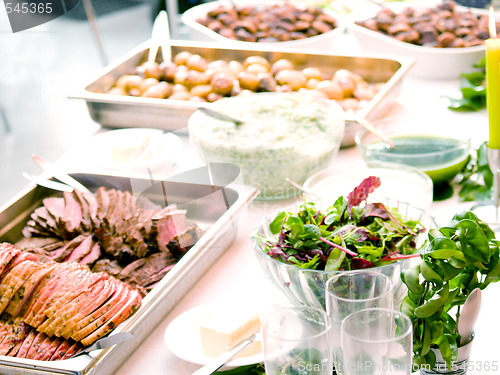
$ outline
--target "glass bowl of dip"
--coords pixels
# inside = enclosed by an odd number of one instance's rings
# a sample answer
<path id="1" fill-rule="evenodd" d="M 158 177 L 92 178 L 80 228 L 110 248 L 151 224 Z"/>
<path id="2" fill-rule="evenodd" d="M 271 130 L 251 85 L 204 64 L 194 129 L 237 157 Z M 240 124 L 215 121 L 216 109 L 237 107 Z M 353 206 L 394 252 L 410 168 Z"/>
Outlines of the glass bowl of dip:
<path id="1" fill-rule="evenodd" d="M 209 116 L 197 110 L 189 119 L 188 126 L 190 139 L 198 153 L 207 163 L 233 163 L 239 167 L 244 184 L 256 187 L 261 191 L 257 199 L 285 199 L 296 195 L 301 192 L 287 182 L 287 178 L 300 185 L 312 174 L 326 166 L 339 149 L 345 126 L 343 112 L 340 106 L 332 101 L 298 93 L 264 93 L 243 95 L 222 99 L 210 105 L 210 109 L 245 122 L 240 125 Z"/>
<path id="2" fill-rule="evenodd" d="M 364 130 L 357 134 L 355 138 L 356 144 L 366 162 L 380 162 L 401 164 L 419 169 L 427 174 L 432 180 L 435 187 L 448 183 L 463 169 L 469 160 L 471 145 L 471 134 L 470 129 L 457 123 L 452 132 L 448 127 L 440 127 L 437 120 L 418 117 L 393 117 L 372 123 L 394 143 L 395 147 L 390 147 L 374 135 Z"/>

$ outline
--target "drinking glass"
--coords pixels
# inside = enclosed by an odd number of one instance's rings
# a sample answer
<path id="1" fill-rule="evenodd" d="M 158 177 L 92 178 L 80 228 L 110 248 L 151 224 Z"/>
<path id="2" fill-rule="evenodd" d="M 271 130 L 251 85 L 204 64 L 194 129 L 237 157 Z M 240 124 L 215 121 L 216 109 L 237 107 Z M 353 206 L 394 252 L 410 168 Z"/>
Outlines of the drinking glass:
<path id="1" fill-rule="evenodd" d="M 322 310 L 310 307 L 294 307 L 276 311 L 263 318 L 262 327 L 264 358 L 266 375 L 288 374 L 301 375 L 332 375 L 332 365 L 331 336 L 330 332 L 331 326 L 328 315 Z"/>
<path id="2" fill-rule="evenodd" d="M 334 357 L 334 363 L 338 374 L 342 372 L 342 367 L 340 362 L 342 357 L 342 349 L 340 341 L 340 331 L 342 320 L 352 313 L 369 308 L 384 308 L 393 309 L 393 304 L 394 288 L 391 279 L 387 276 L 379 272 L 373 271 L 354 271 L 340 273 L 334 276 L 327 281 L 325 289 L 326 309 L 332 324 L 332 345 Z"/>
<path id="3" fill-rule="evenodd" d="M 412 324 L 410 319 L 403 313 L 398 310 L 371 308 L 352 313 L 343 320 L 341 326 L 341 343 L 343 348 L 342 357 L 342 375 L 383 375 L 387 374 L 394 375 L 410 375 L 412 371 Z"/>

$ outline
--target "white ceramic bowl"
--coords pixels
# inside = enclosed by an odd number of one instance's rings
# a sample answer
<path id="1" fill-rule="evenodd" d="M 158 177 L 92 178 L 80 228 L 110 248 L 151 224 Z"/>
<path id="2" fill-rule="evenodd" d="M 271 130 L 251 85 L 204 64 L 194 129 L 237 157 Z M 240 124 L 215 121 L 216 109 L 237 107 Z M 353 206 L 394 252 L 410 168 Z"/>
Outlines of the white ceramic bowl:
<path id="1" fill-rule="evenodd" d="M 344 125 L 343 111 L 336 102 L 298 93 L 260 93 L 222 99 L 212 104 L 210 108 L 229 116 L 245 121 L 245 124 L 237 126 L 232 123 L 210 117 L 199 111 L 195 112 L 188 121 L 188 127 L 190 140 L 200 156 L 208 163 L 231 163 L 239 167 L 244 184 L 257 187 L 260 191 L 259 199 L 283 199 L 296 195 L 300 192 L 287 182 L 287 177 L 301 186 L 307 178 L 316 171 L 326 167 L 334 155 L 338 152 L 343 135 Z"/>
<path id="2" fill-rule="evenodd" d="M 433 203 L 433 184 L 431 178 L 423 172 L 415 168 L 399 165 L 372 162 L 361 168 L 357 165 L 340 165 L 320 171 L 308 178 L 304 184 L 304 190 L 313 194 L 305 193 L 305 201 L 319 201 L 319 207 L 327 207 L 333 204 L 337 196 L 346 196 L 367 177 L 372 176 L 379 177 L 382 185 L 369 195 L 369 201 L 376 202 L 390 197 L 393 201 L 408 203 L 415 207 L 425 210 Z"/>
<path id="3" fill-rule="evenodd" d="M 182 22 L 190 28 L 190 35 L 192 40 L 214 41 L 230 43 L 241 48 L 252 48 L 256 43 L 263 46 L 270 46 L 287 48 L 288 47 L 295 47 L 315 49 L 328 49 L 333 43 L 338 36 L 343 34 L 345 28 L 339 16 L 331 14 L 337 21 L 337 27 L 330 31 L 319 35 L 298 40 L 286 41 L 270 43 L 268 42 L 250 42 L 234 40 L 223 36 L 200 24 L 195 20 L 205 17 L 208 12 L 222 5 L 227 7 L 230 3 L 226 0 L 217 0 L 195 6 L 183 13 L 182 18 Z M 238 0 L 237 4 L 256 6 L 267 6 L 278 3 L 275 1 L 260 0 L 256 1 L 250 0 Z"/>
<path id="4" fill-rule="evenodd" d="M 439 48 L 420 46 L 400 41 L 394 38 L 358 25 L 354 22 L 368 19 L 374 17 L 378 11 L 371 8 L 371 13 L 361 12 L 355 15 L 351 15 L 351 22 L 346 24 L 347 29 L 356 39 L 363 52 L 370 53 L 382 53 L 392 55 L 403 56 L 413 58 L 416 62 L 414 66 L 408 73 L 408 75 L 427 79 L 458 79 L 461 73 L 468 72 L 473 69 L 473 65 L 478 63 L 484 57 L 486 48 L 485 45 L 471 47 L 457 48 Z M 411 5 L 406 2 L 401 3 L 387 4 L 390 9 L 397 13 Z M 411 6 L 416 9 L 429 8 L 426 6 L 418 6 Z M 457 12 L 462 10 L 457 8 Z"/>

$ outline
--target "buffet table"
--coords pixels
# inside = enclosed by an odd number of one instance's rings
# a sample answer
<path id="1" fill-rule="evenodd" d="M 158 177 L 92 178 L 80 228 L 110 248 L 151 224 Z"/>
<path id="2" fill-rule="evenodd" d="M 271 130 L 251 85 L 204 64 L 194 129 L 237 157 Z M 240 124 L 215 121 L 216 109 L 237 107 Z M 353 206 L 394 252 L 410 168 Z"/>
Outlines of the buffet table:
<path id="1" fill-rule="evenodd" d="M 279 306 L 286 306 L 290 303 L 271 282 L 263 272 L 254 253 L 250 240 L 250 234 L 255 226 L 266 216 L 271 214 L 280 208 L 300 200 L 300 197 L 296 199 L 263 202 L 255 201 L 237 217 L 238 229 L 236 237 L 232 244 L 171 311 L 165 311 L 164 318 L 148 336 L 134 353 L 116 370 L 115 374 L 126 375 L 147 374 L 188 375 L 199 369 L 200 365 L 177 357 L 167 346 L 164 338 L 165 330 L 174 319 L 184 312 L 207 303 L 242 305 L 252 305 L 265 308 L 275 308 Z M 458 96 L 458 79 L 444 81 L 417 79 L 410 75 L 404 78 L 398 101 L 386 115 L 410 118 L 423 114 L 436 118 L 436 127 L 444 127 L 453 133 L 455 124 L 465 124 L 473 129 L 473 148 L 488 138 L 488 121 L 486 111 L 474 113 L 455 113 L 447 109 L 444 96 Z M 500 331 L 500 327 L 497 323 L 498 315 L 495 309 L 499 305 L 495 302 L 500 299 L 500 283 L 490 285 L 483 295 L 483 306 L 475 327 L 476 335 L 472 352 L 469 375 L 500 374 L 500 363 L 496 341 Z M 435 217 L 438 224 L 445 226 L 454 214 L 471 207 L 473 203 L 459 203 L 456 196 L 440 202 L 434 202 L 426 211 Z M 364 163 L 356 147 L 340 149 L 339 153 L 331 162 L 331 166 L 340 169 L 362 167 Z M 346 34 L 331 47 L 338 54 L 361 54 L 361 50 L 351 36 Z M 189 141 L 185 135 L 180 135 L 185 145 L 182 155 L 193 159 L 182 162 L 198 165 L 199 161 L 190 147 Z M 75 170 L 79 163 L 65 155 L 59 162 L 70 170 Z M 100 133 L 109 131 L 105 128 L 101 128 Z"/>
<path id="2" fill-rule="evenodd" d="M 121 367 L 116 373 L 121 375 L 144 374 L 165 374 L 188 375 L 197 370 L 201 366 L 176 357 L 167 347 L 164 340 L 165 330 L 172 320 L 187 310 L 207 303 L 234 304 L 247 304 L 262 306 L 288 305 L 288 301 L 264 274 L 253 251 L 249 236 L 253 228 L 267 215 L 272 213 L 277 209 L 295 201 L 294 199 L 286 201 L 253 202 L 238 218 L 239 225 L 236 239 L 224 254 L 198 282 L 174 309 L 170 311 L 139 348 Z M 420 113 L 432 114 L 436 119 L 436 126 L 447 127 L 452 133 L 455 123 L 466 123 L 474 129 L 473 147 L 476 147 L 487 138 L 488 131 L 486 111 L 475 113 L 455 113 L 447 109 L 443 96 L 456 96 L 458 92 L 458 80 L 440 81 L 429 81 L 410 77 L 405 78 L 398 102 L 391 110 L 388 116 L 416 116 Z M 498 353 L 496 342 L 500 329 L 497 323 L 496 301 L 500 298 L 500 284 L 493 284 L 484 292 L 482 309 L 476 324 L 476 337 L 472 352 L 469 375 L 500 373 Z M 453 198 L 434 203 L 426 210 L 436 218 L 438 224 L 445 225 L 455 213 L 471 207 L 473 203 L 459 203 L 455 194 Z M 341 149 L 339 153 L 331 162 L 331 166 L 339 169 L 361 167 L 364 163 L 356 147 Z M 347 35 L 343 44 L 337 46 L 341 54 L 343 48 L 349 48 L 350 53 L 355 53 L 351 39 Z"/>

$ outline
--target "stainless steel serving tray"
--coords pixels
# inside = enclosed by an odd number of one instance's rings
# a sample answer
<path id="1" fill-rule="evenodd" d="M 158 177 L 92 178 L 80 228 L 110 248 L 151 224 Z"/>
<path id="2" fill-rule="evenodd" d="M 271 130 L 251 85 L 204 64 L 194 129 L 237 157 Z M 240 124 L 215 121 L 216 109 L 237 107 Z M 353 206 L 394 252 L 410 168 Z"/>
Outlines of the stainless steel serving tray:
<path id="1" fill-rule="evenodd" d="M 172 41 L 172 56 L 181 51 L 186 51 L 203 56 L 210 61 L 219 59 L 243 61 L 247 57 L 255 55 L 262 56 L 272 62 L 284 58 L 290 60 L 298 68 L 313 66 L 331 74 L 340 69 L 347 69 L 361 75 L 366 81 L 386 83 L 378 93 L 357 115 L 373 120 L 381 118 L 394 103 L 399 93 L 402 79 L 415 62 L 411 59 L 400 57 L 360 56 L 352 55 L 337 55 L 332 51 L 273 48 L 256 45 L 254 49 L 245 49 L 226 44 L 206 42 Z M 113 127 L 152 127 L 171 131 L 186 128 L 189 116 L 200 106 L 207 106 L 203 103 L 165 99 L 159 99 L 111 95 L 105 93 L 121 75 L 130 74 L 134 68 L 146 60 L 151 41 L 147 41 L 104 70 L 98 78 L 86 86 L 81 92 L 70 97 L 85 99 L 92 119 L 104 126 Z M 349 115 L 343 145 L 352 144 L 355 131 L 356 118 Z"/>
<path id="2" fill-rule="evenodd" d="M 0 356 L 0 374 L 104 374 L 113 373 L 130 355 L 165 316 L 227 248 L 235 237 L 237 224 L 236 215 L 246 208 L 256 194 L 255 189 L 240 186 L 226 187 L 178 182 L 153 183 L 144 177 L 106 174 L 76 173 L 71 175 L 93 191 L 101 186 L 137 192 L 137 187 L 142 186 L 141 194 L 159 204 L 165 205 L 165 200 L 187 210 L 187 218 L 207 230 L 199 241 L 187 252 L 175 266 L 145 298 L 137 312 L 115 329 L 111 334 L 123 331 L 128 331 L 134 334 L 134 338 L 111 348 L 92 352 L 93 357 L 86 355 L 60 361 L 42 361 Z M 43 199 L 58 194 L 47 188 L 31 185 L 0 209 L 0 242 L 15 242 L 22 238 L 22 230 L 34 209 L 40 206 Z"/>

